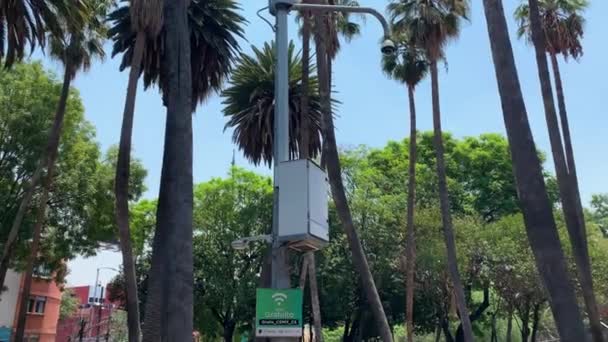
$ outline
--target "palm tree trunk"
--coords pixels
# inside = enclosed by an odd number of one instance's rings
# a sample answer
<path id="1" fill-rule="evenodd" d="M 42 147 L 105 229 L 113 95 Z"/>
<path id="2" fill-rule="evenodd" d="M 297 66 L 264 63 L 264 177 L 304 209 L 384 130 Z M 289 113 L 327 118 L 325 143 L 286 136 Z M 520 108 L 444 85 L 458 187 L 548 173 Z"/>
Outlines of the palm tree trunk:
<path id="1" fill-rule="evenodd" d="M 128 85 L 123 117 L 116 170 L 115 183 L 116 209 L 116 219 L 119 232 L 126 286 L 126 301 L 129 341 L 136 342 L 140 340 L 140 327 L 139 306 L 136 273 L 131 243 L 129 220 L 129 192 L 130 160 L 135 103 L 137 91 L 137 86 L 145 44 L 146 36 L 143 30 L 137 33 L 129 77 Z"/>
<path id="2" fill-rule="evenodd" d="M 437 325 L 437 327 L 435 329 L 435 342 L 440 342 L 442 332 L 441 327 L 441 325 Z"/>
<path id="3" fill-rule="evenodd" d="M 309 87 L 310 65 L 310 13 L 304 11 L 303 16 L 303 39 L 302 66 L 302 90 L 301 111 L 300 154 L 300 158 L 306 159 L 310 158 L 310 152 L 309 145 L 310 141 L 309 102 Z M 322 341 L 322 327 L 319 301 L 314 252 L 307 252 L 305 256 L 306 261 L 306 270 L 303 270 L 305 281 L 307 270 L 309 273 L 308 279 L 309 281 L 314 327 L 317 341 Z M 302 281 L 300 286 L 303 287 Z"/>
<path id="4" fill-rule="evenodd" d="M 328 61 L 324 34 L 326 30 L 322 15 L 316 15 L 315 20 L 315 29 L 320 30 L 315 33 L 316 53 L 318 72 L 320 96 L 321 100 L 324 137 L 327 169 L 333 197 L 339 217 L 347 236 L 352 254 L 355 267 L 359 274 L 368 301 L 375 318 L 381 338 L 386 342 L 392 342 L 392 334 L 368 264 L 362 246 L 355 229 L 341 176 L 341 168 L 336 143 L 333 119 L 331 112 L 331 103 L 328 76 Z"/>
<path id="5" fill-rule="evenodd" d="M 531 131 L 515 64 L 504 11 L 501 0 L 483 0 L 484 7 L 490 42 L 504 118 L 509 143 L 520 204 L 523 212 L 528 239 L 536 261 L 537 267 L 549 295 L 550 302 L 556 325 L 563 341 L 585 341 L 585 331 L 577 303 L 574 288 L 567 272 L 565 258 L 560 242 L 553 214 L 553 209 L 548 197 L 541 166 Z"/>
<path id="6" fill-rule="evenodd" d="M 305 289 L 306 281 L 308 274 L 309 267 L 308 266 L 309 259 L 305 253 L 304 257 L 301 262 L 299 283 L 299 287 L 303 292 Z"/>
<path id="7" fill-rule="evenodd" d="M 193 284 L 192 227 L 193 195 L 192 162 L 192 97 L 190 54 L 190 45 L 187 18 L 187 0 L 167 0 L 164 4 L 166 59 L 163 63 L 168 76 L 167 97 L 167 109 L 164 151 L 157 214 L 157 226 L 154 240 L 148 299 L 146 305 L 146 321 L 144 325 L 144 341 L 188 341 L 192 339 L 193 323 Z"/>
<path id="8" fill-rule="evenodd" d="M 512 342 L 512 333 L 513 313 L 511 310 L 508 314 L 507 321 L 507 326 L 506 337 L 505 341 L 508 342 Z"/>
<path id="9" fill-rule="evenodd" d="M 442 222 L 447 252 L 448 268 L 454 288 L 455 296 L 463 330 L 465 342 L 473 341 L 473 336 L 472 329 L 462 283 L 458 269 L 456 249 L 448 194 L 446 170 L 444 156 L 444 151 L 441 122 L 438 79 L 437 60 L 432 60 L 431 66 L 433 114 L 434 132 L 434 145 L 436 153 L 438 182 Z"/>
<path id="10" fill-rule="evenodd" d="M 599 342 L 603 341 L 602 328 L 600 324 L 599 313 L 593 289 L 593 284 L 583 214 L 575 178 L 569 172 L 561 137 L 546 56 L 544 34 L 541 24 L 537 0 L 529 0 L 530 14 L 530 27 L 535 48 L 537 65 L 547 124 L 563 210 L 575 261 L 586 307 L 590 320 L 591 329 L 594 341 Z M 571 156 L 570 164 L 574 165 L 573 155 L 568 124 L 560 76 L 559 81 L 558 91 L 561 99 L 560 109 L 562 120 L 566 125 L 564 133 L 568 140 Z M 559 73 L 554 64 L 554 71 L 557 77 Z"/>
<path id="11" fill-rule="evenodd" d="M 3 249 L 2 258 L 0 261 L 0 287 L 3 286 L 10 261 L 13 255 L 15 245 L 24 217 L 28 210 L 32 199 L 43 172 L 44 166 L 48 169 L 50 165 L 54 165 L 58 150 L 65 114 L 70 85 L 73 74 L 70 65 L 66 65 L 61 93 L 58 104 L 52 127 L 49 132 L 46 149 L 43 155 L 40 159 L 39 163 L 30 180 L 19 207 Z"/>
<path id="12" fill-rule="evenodd" d="M 323 342 L 322 325 L 320 307 L 317 280 L 315 255 L 311 252 L 306 254 L 309 259 L 308 265 L 309 273 L 308 271 L 312 307 L 315 338 L 314 341 L 317 342 Z"/>
<path id="13" fill-rule="evenodd" d="M 564 215 L 570 216 L 571 224 L 577 226 L 578 238 L 577 244 L 571 235 L 572 246 L 575 256 L 575 260 L 579 273 L 579 277 L 586 308 L 590 323 L 591 332 L 595 342 L 599 342 L 603 341 L 602 329 L 599 312 L 593 288 L 593 281 L 588 251 L 585 220 L 580 195 L 570 131 L 566 106 L 558 60 L 555 54 L 550 54 L 554 78 L 560 118 L 565 148 L 565 158 L 564 167 L 568 168 L 566 179 L 563 180 L 569 188 L 570 201 L 572 208 L 566 209 L 566 203 L 562 205 L 564 209 Z"/>
<path id="14" fill-rule="evenodd" d="M 46 166 L 47 171 L 42 188 L 42 192 L 38 206 L 38 211 L 34 228 L 32 245 L 30 246 L 30 250 L 25 271 L 25 277 L 21 294 L 19 310 L 17 318 L 17 326 L 15 334 L 15 341 L 22 341 L 24 337 L 27 310 L 31 289 L 33 275 L 33 271 L 38 255 L 43 226 L 45 222 L 47 205 L 50 189 L 53 180 L 54 172 L 63 123 L 71 81 L 73 77 L 73 73 L 68 63 L 65 67 L 63 85 L 55 117 L 55 121 L 50 135 L 46 153 Z"/>
<path id="15" fill-rule="evenodd" d="M 414 285 L 415 263 L 416 251 L 414 225 L 415 191 L 415 183 L 416 177 L 415 170 L 417 158 L 417 138 L 416 115 L 414 88 L 408 85 L 408 93 L 410 112 L 410 131 L 409 154 L 409 169 L 407 209 L 406 268 L 406 312 L 407 342 L 413 342 L 414 334 L 413 316 L 414 300 Z"/>
<path id="16" fill-rule="evenodd" d="M 534 307 L 533 311 L 532 324 L 531 338 L 531 342 L 536 342 L 537 338 L 540 321 L 540 313 L 541 305 L 537 303 Z"/>

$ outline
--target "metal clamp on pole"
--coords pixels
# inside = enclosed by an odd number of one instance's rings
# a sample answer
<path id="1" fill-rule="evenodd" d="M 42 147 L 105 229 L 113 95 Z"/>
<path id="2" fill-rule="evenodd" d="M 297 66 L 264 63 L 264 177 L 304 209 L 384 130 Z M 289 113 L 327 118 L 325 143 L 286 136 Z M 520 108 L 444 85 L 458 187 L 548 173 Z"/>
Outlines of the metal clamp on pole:
<path id="1" fill-rule="evenodd" d="M 269 10 L 272 15 L 276 15 L 277 9 L 277 8 L 281 8 L 286 10 L 288 11 L 293 7 L 291 6 L 295 5 L 298 0 L 269 0 Z"/>

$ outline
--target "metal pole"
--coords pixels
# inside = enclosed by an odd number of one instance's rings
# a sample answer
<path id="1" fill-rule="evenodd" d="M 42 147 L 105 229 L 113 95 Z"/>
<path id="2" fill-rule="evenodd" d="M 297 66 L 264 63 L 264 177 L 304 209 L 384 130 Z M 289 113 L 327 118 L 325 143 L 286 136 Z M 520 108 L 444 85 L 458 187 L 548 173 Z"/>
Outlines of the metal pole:
<path id="1" fill-rule="evenodd" d="M 289 112 L 288 101 L 289 95 L 288 76 L 288 31 L 287 18 L 289 10 L 289 5 L 285 4 L 278 4 L 275 9 L 276 27 L 276 37 L 275 41 L 276 51 L 274 127 L 273 155 L 274 165 L 274 198 L 273 213 L 272 242 L 271 283 L 273 288 L 290 288 L 290 280 L 289 271 L 287 263 L 287 251 L 285 247 L 281 247 L 278 237 L 278 214 L 279 204 L 278 171 L 280 163 L 289 160 Z M 274 338 L 270 340 L 277 342 L 297 340 L 290 338 Z"/>
<path id="2" fill-rule="evenodd" d="M 273 155 L 274 163 L 274 193 L 272 241 L 272 265 L 271 280 L 272 288 L 289 288 L 289 276 L 284 253 L 278 240 L 278 193 L 280 190 L 278 187 L 278 169 L 280 163 L 289 159 L 289 116 L 288 99 L 289 95 L 288 84 L 288 38 L 287 17 L 289 9 L 286 5 L 277 5 L 276 10 L 276 42 L 275 40 L 276 52 L 275 91 L 275 106 Z"/>
<path id="3" fill-rule="evenodd" d="M 101 268 L 97 268 L 96 272 L 96 276 L 94 285 L 93 294 L 93 305 L 96 305 L 97 297 L 97 291 L 99 279 L 99 273 Z M 97 320 L 98 324 L 99 322 L 100 314 L 99 307 L 97 307 L 97 310 L 93 309 L 92 311 L 93 315 Z M 92 318 L 91 323 L 95 322 Z"/>

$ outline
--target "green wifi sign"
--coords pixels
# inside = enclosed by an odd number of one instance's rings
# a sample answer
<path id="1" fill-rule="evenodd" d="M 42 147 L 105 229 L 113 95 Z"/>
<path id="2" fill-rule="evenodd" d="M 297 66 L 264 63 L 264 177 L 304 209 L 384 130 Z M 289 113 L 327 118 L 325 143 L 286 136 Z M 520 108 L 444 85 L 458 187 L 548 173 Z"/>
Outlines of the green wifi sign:
<path id="1" fill-rule="evenodd" d="M 256 336 L 261 337 L 298 337 L 302 336 L 302 301 L 303 297 L 301 289 L 257 289 L 256 298 Z"/>

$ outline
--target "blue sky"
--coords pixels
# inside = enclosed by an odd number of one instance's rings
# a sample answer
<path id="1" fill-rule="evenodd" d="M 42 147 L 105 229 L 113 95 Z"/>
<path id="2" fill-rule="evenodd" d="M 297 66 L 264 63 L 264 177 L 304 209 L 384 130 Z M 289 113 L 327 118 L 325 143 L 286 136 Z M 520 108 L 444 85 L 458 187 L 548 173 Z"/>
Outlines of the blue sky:
<path id="1" fill-rule="evenodd" d="M 390 140 L 404 139 L 408 132 L 407 92 L 404 87 L 386 78 L 380 70 L 380 55 L 378 43 L 382 30 L 376 20 L 368 19 L 362 29 L 362 35 L 343 47 L 334 67 L 336 96 L 342 103 L 336 123 L 338 144 L 345 147 L 363 144 L 380 148 Z M 584 43 L 585 54 L 579 62 L 561 63 L 561 67 L 576 155 L 581 190 L 584 201 L 588 202 L 593 193 L 608 192 L 608 183 L 603 179 L 608 172 L 608 160 L 604 152 L 608 113 L 603 96 L 608 96 L 608 86 L 605 82 L 608 28 L 605 23 L 605 15 L 608 11 L 608 1 L 595 0 L 586 13 L 587 22 Z M 474 1 L 470 22 L 464 24 L 460 40 L 451 43 L 447 49 L 448 68 L 440 71 L 440 90 L 444 129 L 459 137 L 491 132 L 504 133 L 504 127 L 481 1 Z M 104 150 L 118 141 L 128 73 L 118 71 L 119 59 L 107 58 L 104 63 L 96 63 L 88 73 L 79 75 L 75 83 L 81 94 L 86 110 L 86 117 L 96 126 L 98 140 Z M 194 182 L 201 182 L 213 177 L 225 175 L 231 160 L 234 147 L 231 140 L 231 132 L 223 130 L 225 122 L 222 112 L 221 98 L 215 94 L 195 112 L 194 119 Z M 134 155 L 142 160 L 149 172 L 146 197 L 157 198 L 162 157 L 165 112 L 156 88 L 145 92 L 140 88 L 137 99 L 134 135 Z M 532 47 L 515 37 L 515 21 L 510 17 L 519 0 L 503 0 L 509 23 L 518 70 L 535 139 L 539 148 L 548 152 L 549 145 L 536 68 Z M 250 52 L 250 44 L 259 45 L 274 38 L 273 33 L 268 25 L 256 16 L 255 12 L 267 4 L 266 0 L 242 0 L 243 14 L 249 21 L 246 31 L 248 42 L 241 43 L 245 52 Z M 424 80 L 416 91 L 420 130 L 432 130 L 431 113 L 430 83 Z M 361 5 L 373 7 L 384 12 L 387 0 L 360 0 Z M 252 168 L 247 162 L 237 151 L 237 165 Z M 58 63 L 45 60 L 46 64 L 60 73 L 61 69 Z M 73 272 L 70 283 L 82 283 L 80 277 Z M 295 39 L 296 25 L 292 22 L 290 35 Z M 552 162 L 549 158 L 546 167 L 553 170 Z M 265 168 L 255 168 L 262 172 L 270 172 Z M 265 16 L 273 20 L 265 11 Z"/>

